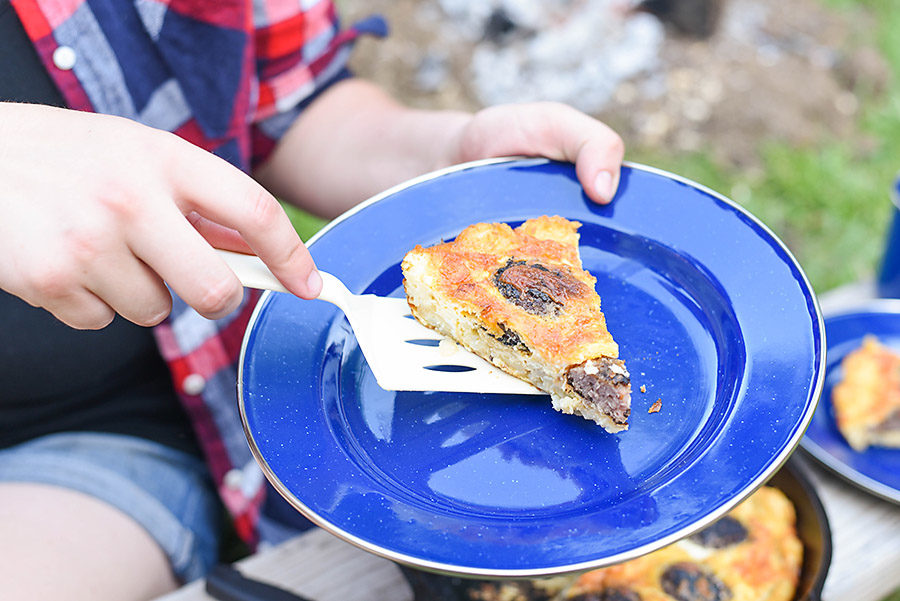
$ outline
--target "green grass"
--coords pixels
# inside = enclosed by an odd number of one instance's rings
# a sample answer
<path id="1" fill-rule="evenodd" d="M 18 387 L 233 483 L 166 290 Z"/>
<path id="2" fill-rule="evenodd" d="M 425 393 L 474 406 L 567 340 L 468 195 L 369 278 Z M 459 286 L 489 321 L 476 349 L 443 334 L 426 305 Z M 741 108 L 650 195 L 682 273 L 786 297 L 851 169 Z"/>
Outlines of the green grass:
<path id="1" fill-rule="evenodd" d="M 672 157 L 658 151 L 636 150 L 626 158 L 659 166 L 695 180 L 738 201 L 782 238 L 800 262 L 818 292 L 874 275 L 878 268 L 891 212 L 889 189 L 895 176 L 900 170 L 900 83 L 900 12 L 895 10 L 895 0 L 822 0 L 837 12 L 872 11 L 877 30 L 873 32 L 879 49 L 890 65 L 893 77 L 887 92 L 874 99 L 860 90 L 859 140 L 830 139 L 815 148 L 795 148 L 783 143 L 768 144 L 759 149 L 763 167 L 761 175 L 752 175 L 714 163 L 705 152 Z M 858 142 L 864 137 L 870 141 L 866 145 Z"/>
<path id="2" fill-rule="evenodd" d="M 839 142 L 832 142 L 814 151 L 794 149 L 781 144 L 763 149 L 763 176 L 751 176 L 713 164 L 705 153 L 676 157 L 661 157 L 658 153 L 638 152 L 635 158 L 688 177 L 732 198 L 760 219 L 782 239 L 800 262 L 817 291 L 822 292 L 841 284 L 872 276 L 880 260 L 885 229 L 890 217 L 888 190 L 893 176 L 900 164 L 900 153 L 896 160 L 862 163 L 854 158 Z"/>
<path id="3" fill-rule="evenodd" d="M 292 223 L 299 234 L 302 240 L 306 241 L 327 223 L 327 221 L 307 213 L 283 202 L 283 205 Z"/>

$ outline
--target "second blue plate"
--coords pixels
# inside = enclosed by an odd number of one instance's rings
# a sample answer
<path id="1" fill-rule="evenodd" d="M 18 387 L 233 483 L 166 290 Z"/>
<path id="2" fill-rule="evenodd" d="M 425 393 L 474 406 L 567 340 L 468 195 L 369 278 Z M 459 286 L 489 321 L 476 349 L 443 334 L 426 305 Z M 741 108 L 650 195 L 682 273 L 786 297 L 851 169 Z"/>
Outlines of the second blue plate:
<path id="1" fill-rule="evenodd" d="M 893 300 L 869 301 L 861 306 L 828 316 L 825 321 L 828 344 L 826 375 L 822 400 L 801 444 L 802 448 L 826 466 L 858 487 L 884 499 L 900 504 L 900 450 L 872 446 L 863 452 L 857 452 L 849 445 L 838 430 L 831 400 L 831 391 L 843 376 L 841 364 L 846 355 L 860 347 L 866 335 L 874 335 L 884 344 L 900 353 L 900 301 Z"/>

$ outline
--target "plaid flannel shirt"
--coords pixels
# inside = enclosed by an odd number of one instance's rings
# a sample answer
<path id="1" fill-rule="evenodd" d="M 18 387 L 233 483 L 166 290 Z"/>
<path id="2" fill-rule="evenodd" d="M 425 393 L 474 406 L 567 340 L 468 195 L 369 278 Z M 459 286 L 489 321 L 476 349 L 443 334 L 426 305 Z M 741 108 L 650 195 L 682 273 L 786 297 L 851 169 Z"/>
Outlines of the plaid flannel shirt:
<path id="1" fill-rule="evenodd" d="M 174 133 L 247 171 L 264 160 L 306 105 L 323 88 L 346 75 L 346 63 L 352 42 L 360 33 L 385 34 L 384 22 L 375 16 L 341 31 L 332 1 L 321 0 L 11 0 L 42 61 L 71 109 L 123 116 Z M 264 479 L 251 454 L 238 415 L 236 392 L 236 367 L 243 335 L 258 295 L 248 291 L 241 308 L 226 319 L 214 321 L 204 319 L 176 298 L 170 319 L 154 329 L 161 352 L 170 367 L 175 387 L 190 417 L 225 506 L 233 517 L 239 535 L 250 544 L 257 543 L 259 512 L 264 496 Z"/>

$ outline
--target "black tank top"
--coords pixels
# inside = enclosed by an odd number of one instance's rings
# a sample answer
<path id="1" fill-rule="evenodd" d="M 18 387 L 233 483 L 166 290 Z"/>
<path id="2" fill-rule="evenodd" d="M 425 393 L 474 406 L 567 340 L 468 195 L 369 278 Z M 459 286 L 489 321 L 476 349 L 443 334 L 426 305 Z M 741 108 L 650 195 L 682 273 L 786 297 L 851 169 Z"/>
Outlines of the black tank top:
<path id="1" fill-rule="evenodd" d="M 138 326 L 118 316 L 108 327 L 98 331 L 83 331 L 70 328 L 42 309 L 33 307 L 0 289 L 0 449 L 47 434 L 65 431 L 90 431 L 120 433 L 142 437 L 194 454 L 200 453 L 191 427 L 174 391 L 168 370 L 159 353 L 151 329 Z M 30 102 L 65 107 L 65 101 L 47 73 L 8 0 L 0 0 L 0 101 Z"/>

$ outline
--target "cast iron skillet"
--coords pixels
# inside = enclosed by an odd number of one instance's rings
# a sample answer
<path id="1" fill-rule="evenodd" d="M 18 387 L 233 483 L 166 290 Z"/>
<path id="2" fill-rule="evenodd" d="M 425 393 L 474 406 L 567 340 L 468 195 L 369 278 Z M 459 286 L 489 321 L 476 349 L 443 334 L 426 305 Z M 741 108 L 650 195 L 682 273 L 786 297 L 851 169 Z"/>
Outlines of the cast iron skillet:
<path id="1" fill-rule="evenodd" d="M 804 547 L 803 564 L 794 601 L 821 601 L 821 594 L 831 559 L 831 535 L 828 520 L 820 500 L 805 472 L 809 469 L 796 454 L 769 480 L 768 484 L 777 487 L 793 502 L 797 517 L 797 530 Z M 219 566 L 207 576 L 206 589 L 208 594 L 222 601 L 310 601 L 277 587 L 248 578 L 230 566 Z M 490 586 L 492 581 L 459 578 L 425 572 L 401 565 L 400 569 L 412 587 L 415 601 L 475 601 L 485 585 Z M 526 580 L 521 584 L 523 593 L 531 588 Z M 533 601 L 544 601 L 536 595 Z"/>
<path id="2" fill-rule="evenodd" d="M 810 468 L 799 455 L 795 454 L 767 483 L 778 488 L 794 503 L 797 516 L 797 532 L 804 546 L 804 558 L 795 598 L 796 601 L 820 601 L 822 591 L 830 564 L 832 553 L 831 533 L 828 519 L 820 499 L 806 473 Z"/>
<path id="3" fill-rule="evenodd" d="M 831 533 L 827 517 L 821 502 L 806 472 L 809 468 L 803 462 L 802 458 L 795 455 L 766 483 L 779 488 L 792 502 L 796 510 L 798 535 L 804 546 L 803 563 L 794 601 L 821 601 L 821 594 L 831 559 Z M 399 566 L 413 589 L 415 601 L 475 601 L 491 582 L 483 580 L 475 580 L 429 573 L 404 566 Z M 545 601 L 530 585 L 528 581 L 518 581 L 523 594 L 534 593 L 530 598 L 534 601 Z"/>

